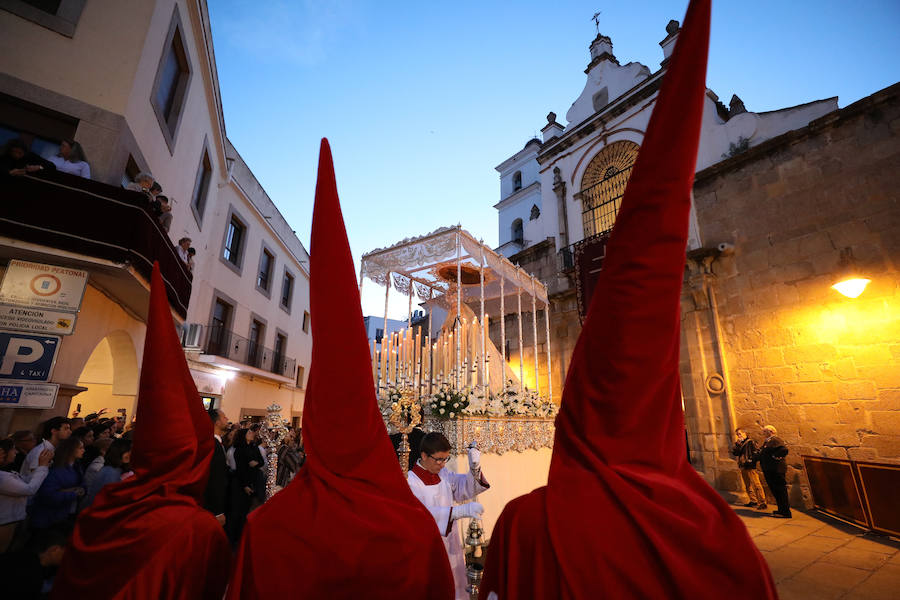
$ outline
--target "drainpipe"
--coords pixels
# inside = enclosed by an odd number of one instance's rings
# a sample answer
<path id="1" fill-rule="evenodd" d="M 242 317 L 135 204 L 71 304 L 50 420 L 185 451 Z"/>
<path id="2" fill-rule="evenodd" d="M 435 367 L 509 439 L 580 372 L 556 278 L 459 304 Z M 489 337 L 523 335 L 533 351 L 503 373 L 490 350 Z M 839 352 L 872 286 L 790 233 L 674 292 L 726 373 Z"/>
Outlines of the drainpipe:
<path id="1" fill-rule="evenodd" d="M 711 267 L 714 261 L 721 256 L 732 254 L 733 246 L 727 243 L 723 243 L 714 248 L 701 248 L 689 252 L 688 257 L 699 267 L 701 280 L 702 291 L 706 297 L 712 319 L 714 342 L 720 368 L 723 387 L 721 393 L 725 399 L 730 425 L 728 431 L 728 438 L 734 443 L 734 433 L 737 423 L 727 358 L 725 351 L 724 342 L 717 304 L 716 292 L 710 282 L 715 277 Z M 708 393 L 713 393 L 707 388 Z"/>

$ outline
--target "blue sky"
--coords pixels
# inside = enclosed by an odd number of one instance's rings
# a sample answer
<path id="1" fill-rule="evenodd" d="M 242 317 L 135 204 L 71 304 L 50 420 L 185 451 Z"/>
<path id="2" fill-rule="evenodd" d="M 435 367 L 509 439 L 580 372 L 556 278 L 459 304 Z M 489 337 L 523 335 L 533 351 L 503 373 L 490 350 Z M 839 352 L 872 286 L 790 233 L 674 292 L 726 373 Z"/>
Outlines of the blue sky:
<path id="1" fill-rule="evenodd" d="M 209 8 L 228 135 L 302 241 L 308 245 L 319 141 L 328 136 L 333 150 L 338 186 L 352 249 L 357 264 L 361 253 L 456 222 L 494 247 L 497 243 L 498 165 L 540 131 L 550 110 L 563 117 L 584 86 L 589 44 L 597 32 L 590 16 L 600 10 L 600 31 L 611 37 L 620 63 L 641 62 L 656 72 L 663 54 L 659 46 L 669 19 L 683 20 L 685 0 L 510 2 L 464 2 L 455 3 L 329 0 L 210 0 Z M 900 80 L 900 3 L 896 0 L 861 0 L 851 3 L 832 0 L 756 1 L 714 0 L 707 85 L 726 103 L 737 92 L 750 111 L 762 112 L 838 95 L 841 108 Z M 364 313 L 382 315 L 383 303 L 372 284 L 364 295 Z M 392 314 L 405 316 L 405 302 L 393 302 Z"/>

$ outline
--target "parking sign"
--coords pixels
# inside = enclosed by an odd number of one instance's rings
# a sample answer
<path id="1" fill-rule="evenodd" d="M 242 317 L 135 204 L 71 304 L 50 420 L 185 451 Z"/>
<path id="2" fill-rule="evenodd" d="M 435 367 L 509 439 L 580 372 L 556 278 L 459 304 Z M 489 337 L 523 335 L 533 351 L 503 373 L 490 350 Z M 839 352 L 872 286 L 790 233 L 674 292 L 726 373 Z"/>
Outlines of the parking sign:
<path id="1" fill-rule="evenodd" d="M 44 382 L 50 379 L 58 352 L 61 338 L 57 336 L 47 336 L 5 331 L 0 331 L 0 380 L 15 380 L 37 382 Z"/>

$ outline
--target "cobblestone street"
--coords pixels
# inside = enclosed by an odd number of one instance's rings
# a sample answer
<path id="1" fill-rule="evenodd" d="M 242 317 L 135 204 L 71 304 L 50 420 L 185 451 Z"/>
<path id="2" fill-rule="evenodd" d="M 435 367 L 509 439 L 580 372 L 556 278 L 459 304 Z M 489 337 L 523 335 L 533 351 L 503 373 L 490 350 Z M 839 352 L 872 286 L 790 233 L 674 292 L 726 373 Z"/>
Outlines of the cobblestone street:
<path id="1" fill-rule="evenodd" d="M 794 519 L 778 519 L 749 508 L 735 507 L 737 513 L 746 525 L 758 547 L 767 560 L 776 583 L 781 600 L 829 600 L 836 599 L 859 600 L 895 600 L 900 598 L 900 543 L 887 537 L 869 533 L 818 513 L 805 513 L 794 510 Z"/>

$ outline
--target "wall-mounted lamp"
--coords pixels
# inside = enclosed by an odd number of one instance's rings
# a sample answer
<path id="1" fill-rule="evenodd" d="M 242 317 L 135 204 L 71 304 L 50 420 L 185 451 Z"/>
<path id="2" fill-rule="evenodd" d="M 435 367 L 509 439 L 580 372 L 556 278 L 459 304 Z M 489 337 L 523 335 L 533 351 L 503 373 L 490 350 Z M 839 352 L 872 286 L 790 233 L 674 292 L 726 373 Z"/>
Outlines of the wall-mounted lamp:
<path id="1" fill-rule="evenodd" d="M 839 281 L 832 285 L 831 287 L 843 295 L 849 298 L 856 298 L 861 295 L 871 280 L 860 275 L 856 266 L 851 247 L 845 247 L 840 254 L 840 261 L 839 270 L 840 276 Z"/>

